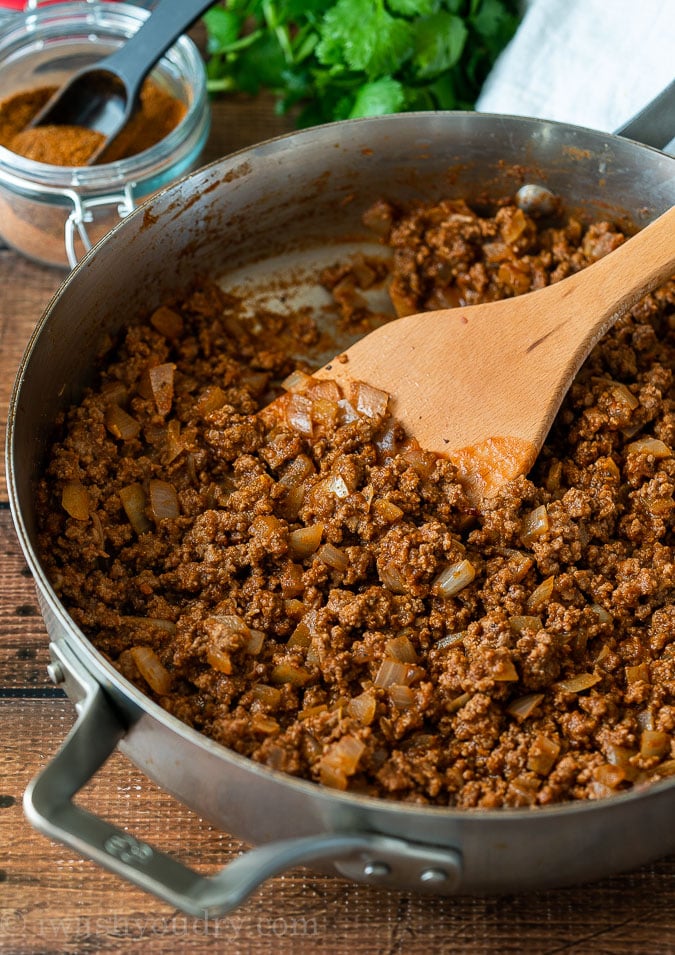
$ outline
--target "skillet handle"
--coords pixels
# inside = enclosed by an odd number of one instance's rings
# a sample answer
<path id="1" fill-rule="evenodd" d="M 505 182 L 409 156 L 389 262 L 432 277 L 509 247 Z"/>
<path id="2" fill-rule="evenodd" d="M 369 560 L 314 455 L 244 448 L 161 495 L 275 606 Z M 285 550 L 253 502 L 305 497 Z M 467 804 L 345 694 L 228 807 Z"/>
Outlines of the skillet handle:
<path id="1" fill-rule="evenodd" d="M 382 885 L 400 884 L 400 880 L 416 883 L 418 891 L 453 892 L 461 880 L 461 855 L 453 849 L 441 849 L 375 833 L 362 831 L 329 832 L 278 841 L 253 848 L 234 859 L 213 876 L 205 876 L 72 802 L 75 794 L 86 785 L 111 755 L 126 731 L 100 685 L 78 664 L 74 669 L 70 664 L 68 647 L 53 645 L 52 676 L 63 663 L 76 698 L 79 717 L 60 749 L 28 787 L 23 798 L 26 817 L 36 829 L 185 912 L 203 919 L 226 914 L 246 900 L 264 881 L 292 867 L 321 861 L 333 863 L 347 877 Z"/>
<path id="2" fill-rule="evenodd" d="M 641 110 L 621 127 L 615 131 L 615 135 L 619 135 L 646 145 L 665 150 L 670 143 L 675 140 L 675 129 L 673 125 L 673 119 L 675 115 L 675 79 L 665 89 Z"/>

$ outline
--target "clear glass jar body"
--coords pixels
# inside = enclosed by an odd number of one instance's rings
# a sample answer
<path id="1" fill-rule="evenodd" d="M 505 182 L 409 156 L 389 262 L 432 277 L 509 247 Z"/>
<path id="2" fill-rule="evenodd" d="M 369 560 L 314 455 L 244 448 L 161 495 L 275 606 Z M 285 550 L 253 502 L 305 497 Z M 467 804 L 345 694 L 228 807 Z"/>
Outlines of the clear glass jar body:
<path id="1" fill-rule="evenodd" d="M 72 268 L 80 256 L 145 198 L 195 167 L 209 132 L 210 118 L 204 63 L 194 43 L 187 37 L 181 37 L 153 69 L 151 76 L 155 82 L 185 104 L 186 112 L 180 123 L 156 145 L 124 160 L 88 167 L 63 167 L 32 161 L 0 146 L 0 234 L 7 244 L 39 263 Z M 146 9 L 124 3 L 89 2 L 80 0 L 43 7 L 5 20 L 0 31 L 0 88 L 3 100 L 17 92 L 43 86 L 59 86 L 77 70 L 106 56 L 135 32 L 149 15 Z"/>

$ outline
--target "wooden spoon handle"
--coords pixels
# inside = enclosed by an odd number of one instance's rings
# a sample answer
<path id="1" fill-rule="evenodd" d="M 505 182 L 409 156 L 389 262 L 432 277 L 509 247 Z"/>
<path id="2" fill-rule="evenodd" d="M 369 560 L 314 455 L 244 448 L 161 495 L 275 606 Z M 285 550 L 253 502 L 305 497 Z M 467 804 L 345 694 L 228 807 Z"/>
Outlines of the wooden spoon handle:
<path id="1" fill-rule="evenodd" d="M 556 309 L 541 326 L 541 335 L 552 335 L 559 327 L 571 349 L 576 338 L 580 352 L 588 354 L 592 348 L 619 317 L 629 311 L 643 296 L 668 279 L 675 269 L 675 205 L 641 231 L 587 268 L 565 279 L 564 284 L 549 286 L 544 292 L 556 301 Z M 568 324 L 563 333 L 560 323 L 563 319 Z M 546 306 L 545 295 L 541 299 L 541 305 Z"/>

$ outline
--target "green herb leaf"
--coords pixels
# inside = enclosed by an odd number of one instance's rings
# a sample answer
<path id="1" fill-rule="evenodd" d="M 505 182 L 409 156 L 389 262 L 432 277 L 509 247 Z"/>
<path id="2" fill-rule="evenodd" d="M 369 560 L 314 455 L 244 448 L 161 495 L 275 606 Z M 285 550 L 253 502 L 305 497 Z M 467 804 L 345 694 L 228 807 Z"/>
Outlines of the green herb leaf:
<path id="1" fill-rule="evenodd" d="M 467 26 L 461 18 L 451 13 L 440 12 L 421 20 L 417 24 L 413 62 L 419 77 L 428 78 L 435 77 L 455 66 L 460 59 L 469 33 Z"/>
<path id="2" fill-rule="evenodd" d="M 207 52 L 212 53 L 222 52 L 238 40 L 242 24 L 241 18 L 235 13 L 218 6 L 214 6 L 206 12 L 203 18 L 207 28 Z"/>
<path id="3" fill-rule="evenodd" d="M 379 115 L 401 111 L 405 103 L 405 93 L 402 84 L 390 77 L 385 77 L 365 84 L 359 88 L 353 105 L 349 114 L 349 118 Z"/>
<path id="4" fill-rule="evenodd" d="M 305 126 L 333 120 L 412 109 L 471 109 L 494 60 L 514 34 L 520 18 L 520 0 L 222 0 L 203 15 L 207 33 L 207 84 L 210 92 L 242 91 L 254 94 L 265 88 L 276 93 L 279 112 L 293 110 L 298 125 Z"/>
<path id="5" fill-rule="evenodd" d="M 408 17 L 425 16 L 430 14 L 436 11 L 439 5 L 438 0 L 389 0 L 388 7 L 393 13 Z"/>
<path id="6" fill-rule="evenodd" d="M 405 20 L 393 17 L 386 10 L 382 0 L 339 0 L 326 14 L 320 26 L 321 40 L 316 51 L 318 60 L 325 65 L 340 65 L 356 72 L 364 72 L 370 80 L 395 72 L 412 53 L 412 29 Z"/>

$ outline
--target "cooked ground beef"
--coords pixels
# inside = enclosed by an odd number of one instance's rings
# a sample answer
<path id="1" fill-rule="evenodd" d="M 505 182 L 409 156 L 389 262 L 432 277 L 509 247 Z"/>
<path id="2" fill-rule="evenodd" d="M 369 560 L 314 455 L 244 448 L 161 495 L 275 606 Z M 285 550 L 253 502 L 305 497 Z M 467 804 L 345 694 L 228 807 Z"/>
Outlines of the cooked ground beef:
<path id="1" fill-rule="evenodd" d="M 43 564 L 73 619 L 126 677 L 178 718 L 252 760 L 329 786 L 417 803 L 472 807 L 532 806 L 603 797 L 675 772 L 675 624 L 673 559 L 675 282 L 642 300 L 596 347 L 573 385 L 532 473 L 512 482 L 478 508 L 466 498 L 453 465 L 422 450 L 387 416 L 386 397 L 363 385 L 361 409 L 326 382 L 292 374 L 285 397 L 261 414 L 279 380 L 291 372 L 290 345 L 317 340 L 311 316 L 262 314 L 246 325 L 238 299 L 207 283 L 128 326 L 95 387 L 62 417 L 63 430 L 38 489 Z M 454 200 L 408 208 L 377 202 L 365 218 L 394 252 L 389 272 L 391 297 L 398 314 L 521 294 L 578 271 L 625 240 L 611 223 L 541 224 L 507 200 L 488 216 Z M 363 288 L 382 281 L 383 264 L 360 261 L 331 269 L 323 276 L 347 324 L 363 317 Z"/>

